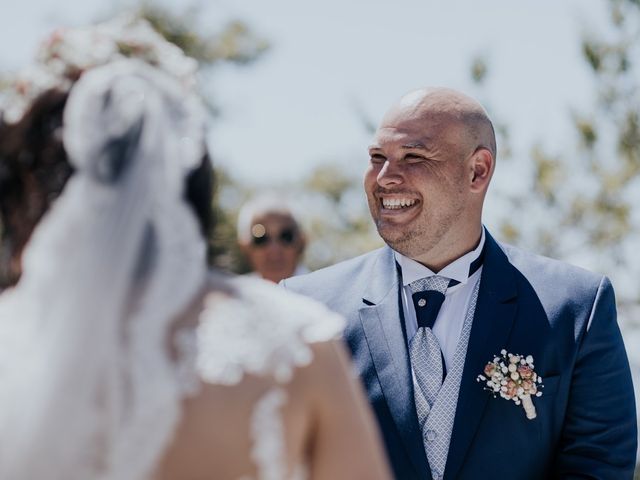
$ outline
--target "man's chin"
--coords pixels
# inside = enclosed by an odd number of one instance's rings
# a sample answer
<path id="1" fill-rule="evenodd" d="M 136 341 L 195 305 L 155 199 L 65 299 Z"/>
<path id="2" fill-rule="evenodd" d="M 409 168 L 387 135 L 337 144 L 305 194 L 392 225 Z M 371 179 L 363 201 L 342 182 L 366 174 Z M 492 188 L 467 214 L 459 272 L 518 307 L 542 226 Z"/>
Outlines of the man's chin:
<path id="1" fill-rule="evenodd" d="M 416 232 L 399 232 L 395 229 L 391 231 L 379 228 L 378 232 L 387 245 L 395 251 L 409 258 L 415 258 L 424 252 L 426 242 L 420 241 L 419 236 Z"/>
<path id="2" fill-rule="evenodd" d="M 396 229 L 390 228 L 378 228 L 378 233 L 388 246 L 397 251 L 404 254 L 403 251 L 407 249 L 409 242 L 410 244 L 411 233 L 405 232 L 398 232 L 397 227 Z"/>

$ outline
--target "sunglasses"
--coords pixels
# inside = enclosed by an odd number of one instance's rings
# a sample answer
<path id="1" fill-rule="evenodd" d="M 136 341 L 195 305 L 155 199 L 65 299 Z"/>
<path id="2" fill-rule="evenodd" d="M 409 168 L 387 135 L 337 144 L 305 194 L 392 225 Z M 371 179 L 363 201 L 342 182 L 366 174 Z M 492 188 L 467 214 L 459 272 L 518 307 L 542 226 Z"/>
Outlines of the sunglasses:
<path id="1" fill-rule="evenodd" d="M 290 228 L 286 228 L 281 231 L 275 236 L 270 235 L 265 232 L 265 233 L 259 236 L 252 232 L 252 245 L 260 247 L 261 246 L 265 246 L 272 241 L 276 241 L 284 246 L 289 246 L 293 244 L 297 239 L 297 233 L 295 229 Z"/>

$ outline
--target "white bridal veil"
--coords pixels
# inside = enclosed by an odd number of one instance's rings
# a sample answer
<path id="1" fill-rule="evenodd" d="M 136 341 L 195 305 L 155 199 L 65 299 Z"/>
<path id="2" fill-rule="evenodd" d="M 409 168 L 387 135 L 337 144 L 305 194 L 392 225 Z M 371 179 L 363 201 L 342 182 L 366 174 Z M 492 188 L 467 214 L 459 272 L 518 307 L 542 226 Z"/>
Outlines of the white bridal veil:
<path id="1" fill-rule="evenodd" d="M 23 275 L 17 286 L 0 296 L 0 478 L 7 480 L 32 479 L 70 480 L 105 479 L 122 480 L 147 478 L 167 443 L 179 417 L 180 394 L 174 368 L 166 349 L 170 323 L 201 287 L 205 273 L 205 244 L 194 215 L 184 200 L 185 177 L 201 162 L 203 151 L 203 114 L 199 101 L 171 76 L 139 60 L 123 60 L 90 70 L 72 88 L 64 114 L 63 142 L 75 171 L 61 196 L 35 231 L 23 255 Z"/>

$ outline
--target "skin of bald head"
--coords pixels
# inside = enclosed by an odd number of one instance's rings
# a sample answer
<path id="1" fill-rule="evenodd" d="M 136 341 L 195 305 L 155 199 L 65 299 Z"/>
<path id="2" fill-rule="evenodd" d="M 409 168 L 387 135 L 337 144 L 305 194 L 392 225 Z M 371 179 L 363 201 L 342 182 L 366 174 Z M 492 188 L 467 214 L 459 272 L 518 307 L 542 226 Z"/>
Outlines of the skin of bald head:
<path id="1" fill-rule="evenodd" d="M 380 235 L 393 249 L 437 271 L 474 248 L 480 240 L 482 210 L 485 196 L 495 167 L 496 145 L 493 126 L 485 110 L 477 101 L 458 91 L 444 88 L 424 88 L 408 93 L 386 113 L 369 149 L 370 162 L 363 181 L 371 213 Z"/>
<path id="2" fill-rule="evenodd" d="M 441 87 L 427 87 L 412 91 L 405 95 L 393 106 L 389 110 L 383 119 L 382 125 L 394 115 L 404 115 L 415 118 L 419 121 L 423 115 L 440 115 L 443 119 L 450 118 L 463 126 L 459 140 L 462 145 L 482 146 L 488 149 L 495 159 L 496 155 L 496 144 L 494 128 L 485 109 L 475 99 L 455 90 Z"/>

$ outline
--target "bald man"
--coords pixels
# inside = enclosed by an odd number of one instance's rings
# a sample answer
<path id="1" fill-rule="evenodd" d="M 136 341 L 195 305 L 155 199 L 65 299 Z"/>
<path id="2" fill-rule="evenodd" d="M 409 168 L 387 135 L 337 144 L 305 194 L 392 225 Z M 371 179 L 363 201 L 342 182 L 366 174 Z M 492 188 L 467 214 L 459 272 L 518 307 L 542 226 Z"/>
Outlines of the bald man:
<path id="1" fill-rule="evenodd" d="M 528 480 L 557 478 L 632 479 L 637 445 L 634 395 L 627 357 L 617 323 L 614 294 L 608 278 L 496 242 L 482 224 L 483 203 L 495 167 L 496 149 L 494 130 L 485 110 L 474 99 L 450 89 L 428 88 L 407 94 L 387 112 L 369 149 L 370 163 L 363 179 L 371 214 L 386 247 L 340 264 L 282 282 L 288 288 L 318 299 L 348 319 L 345 337 L 379 423 L 396 479 Z"/>

